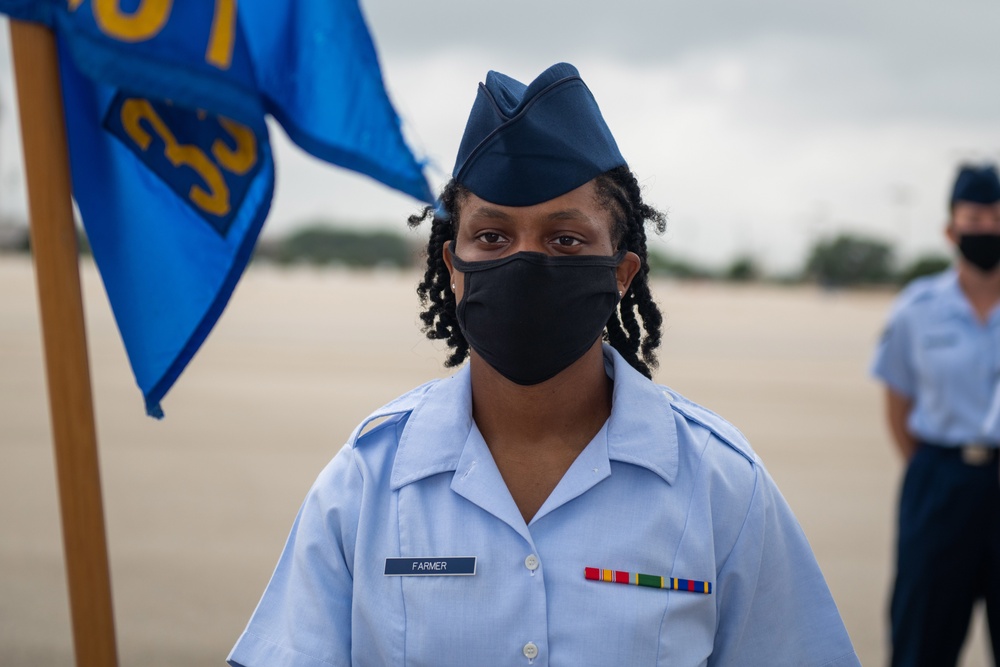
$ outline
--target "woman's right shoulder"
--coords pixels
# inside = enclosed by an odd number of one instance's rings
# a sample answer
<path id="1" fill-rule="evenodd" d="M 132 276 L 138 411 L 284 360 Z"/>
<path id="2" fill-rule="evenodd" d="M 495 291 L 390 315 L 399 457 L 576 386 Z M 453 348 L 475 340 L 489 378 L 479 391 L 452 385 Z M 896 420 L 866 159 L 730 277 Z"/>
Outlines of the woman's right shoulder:
<path id="1" fill-rule="evenodd" d="M 313 494 L 331 487 L 361 486 L 386 483 L 389 478 L 402 431 L 411 415 L 441 380 L 432 380 L 390 401 L 374 411 L 359 422 L 342 447 L 320 473 L 312 489 Z"/>
<path id="2" fill-rule="evenodd" d="M 939 273 L 920 277 L 910 282 L 898 293 L 893 301 L 886 320 L 885 332 L 889 332 L 895 328 L 909 326 L 909 321 L 915 318 L 919 321 L 929 308 L 933 311 L 937 304 L 941 304 L 943 299 L 947 299 L 950 292 L 949 288 L 957 279 L 953 269 L 949 269 Z"/>
<path id="3" fill-rule="evenodd" d="M 956 279 L 955 273 L 951 268 L 942 272 L 916 278 L 905 286 L 896 297 L 893 306 L 893 313 L 896 313 L 914 306 L 914 305 L 931 301 L 944 292 Z"/>
<path id="4" fill-rule="evenodd" d="M 419 406 L 438 384 L 446 380 L 434 379 L 392 400 L 371 413 L 358 424 L 348 439 L 346 445 L 351 448 L 356 448 L 371 440 L 371 436 L 380 431 L 396 425 L 404 424 L 409 415 Z"/>

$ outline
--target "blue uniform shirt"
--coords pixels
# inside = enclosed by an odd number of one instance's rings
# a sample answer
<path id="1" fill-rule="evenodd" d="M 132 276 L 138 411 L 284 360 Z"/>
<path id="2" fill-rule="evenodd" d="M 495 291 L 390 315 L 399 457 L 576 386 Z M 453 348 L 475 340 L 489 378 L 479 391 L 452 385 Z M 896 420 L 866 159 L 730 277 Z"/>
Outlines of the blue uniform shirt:
<path id="1" fill-rule="evenodd" d="M 914 401 L 907 428 L 916 439 L 940 445 L 955 446 L 972 443 L 1000 446 L 1000 308 L 994 309 L 985 324 L 980 321 L 960 288 L 956 271 L 950 271 L 916 280 L 902 292 L 892 309 L 887 327 L 877 348 L 871 372 L 895 391 Z"/>
<path id="2" fill-rule="evenodd" d="M 472 418 L 469 367 L 449 379 L 431 382 L 390 403 L 363 423 L 315 482 L 299 513 L 275 572 L 249 624 L 228 658 L 232 666 L 297 665 L 312 667 L 351 665 L 526 665 L 549 666 L 612 665 L 855 666 L 860 664 L 806 538 L 774 483 L 738 431 L 718 417 L 644 378 L 606 345 L 606 365 L 615 382 L 610 420 L 580 454 L 528 526 L 523 520 Z M 587 567 L 710 582 L 711 594 L 586 580 Z M 420 558 L 454 567 L 458 556 L 476 558 L 473 575 L 386 576 L 386 558 Z"/>

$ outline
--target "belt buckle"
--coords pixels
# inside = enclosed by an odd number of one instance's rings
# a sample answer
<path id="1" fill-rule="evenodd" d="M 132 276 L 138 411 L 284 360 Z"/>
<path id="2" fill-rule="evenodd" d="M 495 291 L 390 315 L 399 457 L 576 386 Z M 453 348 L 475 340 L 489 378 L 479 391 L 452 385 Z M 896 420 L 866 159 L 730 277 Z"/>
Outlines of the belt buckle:
<path id="1" fill-rule="evenodd" d="M 988 464 L 993 459 L 993 453 L 991 448 L 978 444 L 969 444 L 961 447 L 961 456 L 963 463 L 972 466 L 982 466 Z"/>

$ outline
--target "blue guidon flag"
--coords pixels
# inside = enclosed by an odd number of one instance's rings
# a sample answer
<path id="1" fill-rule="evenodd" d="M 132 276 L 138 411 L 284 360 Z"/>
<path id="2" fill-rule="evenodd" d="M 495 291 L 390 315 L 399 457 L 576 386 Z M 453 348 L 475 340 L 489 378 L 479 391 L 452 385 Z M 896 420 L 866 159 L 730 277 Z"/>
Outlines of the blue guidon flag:
<path id="1" fill-rule="evenodd" d="M 356 0 L 0 0 L 0 14 L 48 25 L 57 35 L 74 195 L 148 414 L 161 418 L 160 402 L 216 323 L 248 261 L 270 205 L 275 173 L 264 116 L 271 113 L 297 145 L 319 158 L 366 175 L 422 201 L 433 201 L 422 167 L 404 141 L 397 116 L 385 92 L 373 45 Z"/>

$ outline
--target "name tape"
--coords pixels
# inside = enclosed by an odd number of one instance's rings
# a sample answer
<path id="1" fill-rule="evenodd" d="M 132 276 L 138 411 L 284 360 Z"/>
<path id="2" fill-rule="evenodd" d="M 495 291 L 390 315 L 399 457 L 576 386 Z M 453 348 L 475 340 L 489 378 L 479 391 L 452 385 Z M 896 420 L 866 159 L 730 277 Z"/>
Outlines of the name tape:
<path id="1" fill-rule="evenodd" d="M 476 557 L 425 557 L 421 558 L 403 557 L 396 558 L 390 557 L 385 559 L 384 576 L 465 576 L 476 575 Z"/>

